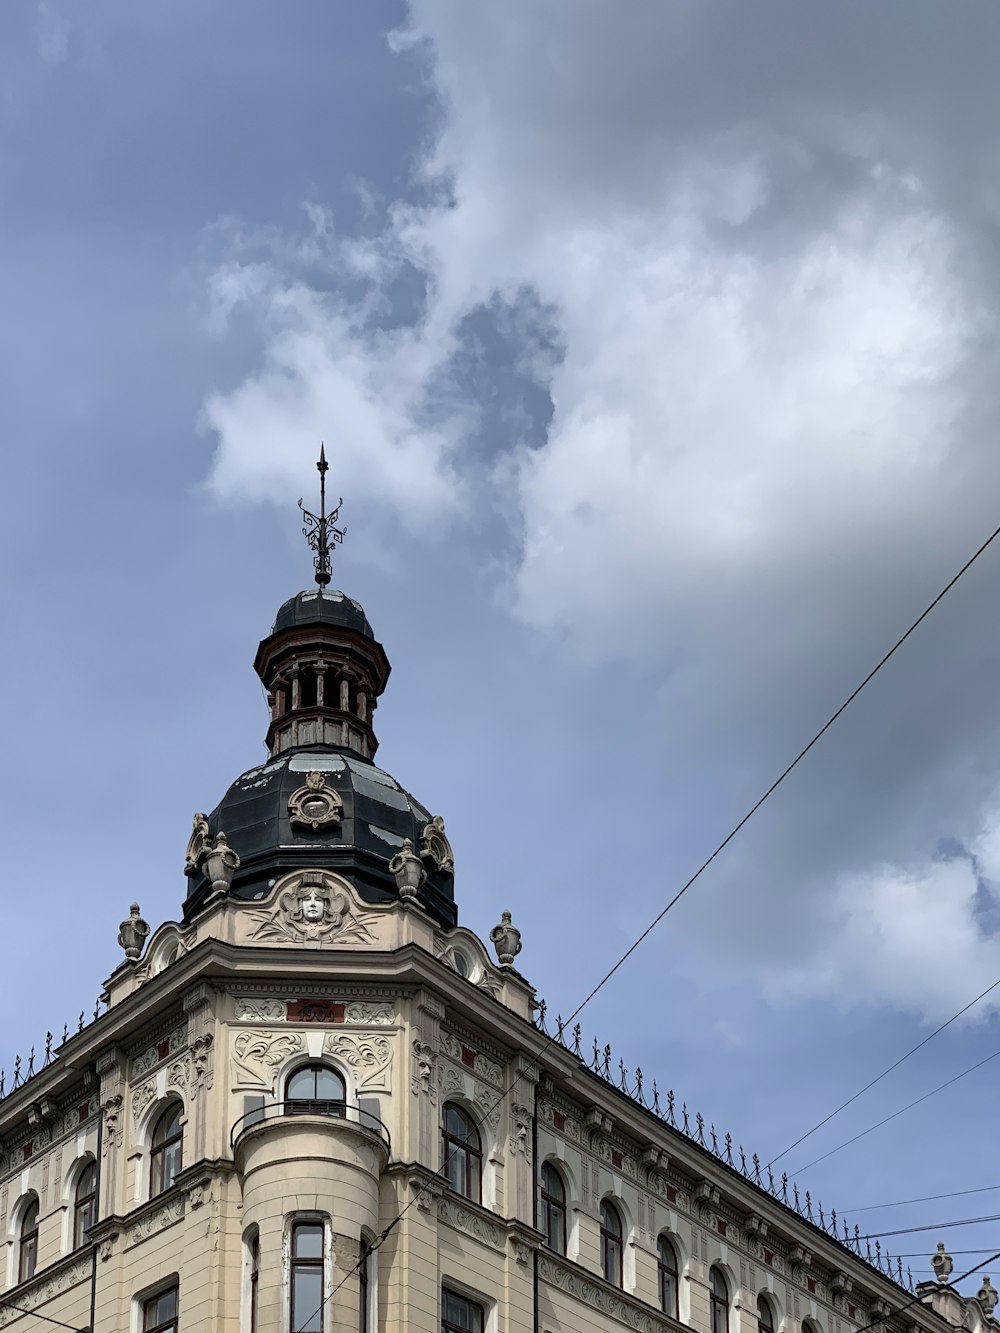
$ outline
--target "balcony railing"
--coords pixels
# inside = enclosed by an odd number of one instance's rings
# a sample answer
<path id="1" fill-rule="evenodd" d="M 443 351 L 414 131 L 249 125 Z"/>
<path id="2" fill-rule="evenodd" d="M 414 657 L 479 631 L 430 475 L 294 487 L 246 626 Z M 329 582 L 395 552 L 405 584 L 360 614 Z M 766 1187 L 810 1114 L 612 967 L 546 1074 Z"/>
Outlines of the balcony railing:
<path id="1" fill-rule="evenodd" d="M 279 1102 L 269 1102 L 248 1111 L 235 1122 L 230 1133 L 230 1146 L 234 1152 L 241 1136 L 259 1124 L 301 1116 L 320 1117 L 345 1121 L 378 1138 L 383 1144 L 389 1157 L 391 1157 L 391 1139 L 389 1129 L 375 1114 L 353 1103 L 340 1100 L 318 1099 L 293 1099 Z"/>

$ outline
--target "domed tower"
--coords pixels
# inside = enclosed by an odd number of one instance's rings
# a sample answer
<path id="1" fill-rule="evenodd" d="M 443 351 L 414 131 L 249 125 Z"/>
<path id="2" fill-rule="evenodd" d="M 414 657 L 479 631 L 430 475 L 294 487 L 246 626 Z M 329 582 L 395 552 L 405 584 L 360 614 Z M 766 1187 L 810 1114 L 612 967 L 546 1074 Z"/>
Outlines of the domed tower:
<path id="1" fill-rule="evenodd" d="M 259 645 L 253 665 L 267 693 L 271 721 L 265 736 L 270 758 L 237 778 L 210 816 L 197 815 L 186 862 L 189 887 L 184 908 L 185 922 L 194 919 L 215 893 L 206 852 L 221 835 L 239 861 L 227 890 L 236 899 L 255 900 L 267 895 L 278 877 L 300 868 L 331 869 L 347 877 L 367 902 L 386 902 L 400 896 L 390 864 L 408 840 L 425 869 L 417 897 L 442 926 L 456 924 L 453 857 L 442 822 L 372 761 L 378 747 L 372 715 L 390 674 L 390 663 L 360 603 L 330 587 L 330 550 L 345 534 L 335 526 L 341 503 L 328 515 L 325 509 L 326 454 L 320 452 L 321 503 L 319 516 L 303 509 L 306 536 L 315 552 L 316 589 L 300 592 L 280 607 L 270 632 Z"/>

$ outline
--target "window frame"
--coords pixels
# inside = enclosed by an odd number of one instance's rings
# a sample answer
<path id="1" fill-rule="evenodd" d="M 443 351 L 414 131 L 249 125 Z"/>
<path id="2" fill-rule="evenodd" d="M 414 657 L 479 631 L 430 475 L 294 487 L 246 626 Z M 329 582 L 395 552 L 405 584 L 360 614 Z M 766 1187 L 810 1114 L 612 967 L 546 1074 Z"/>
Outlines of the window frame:
<path id="1" fill-rule="evenodd" d="M 249 1333 L 257 1333 L 258 1323 L 258 1295 L 260 1264 L 260 1243 L 259 1230 L 255 1229 L 247 1240 L 248 1270 L 248 1281 Z"/>
<path id="2" fill-rule="evenodd" d="M 18 1284 L 31 1280 L 38 1271 L 38 1249 L 40 1202 L 37 1194 L 32 1194 L 22 1209 L 18 1230 Z"/>
<path id="3" fill-rule="evenodd" d="M 150 1138 L 148 1183 L 150 1200 L 157 1197 L 172 1187 L 183 1169 L 184 1105 L 178 1101 L 171 1101 L 162 1110 L 153 1123 Z M 162 1126 L 170 1124 L 176 1114 L 178 1127 L 176 1132 L 158 1143 L 157 1138 Z M 167 1170 L 168 1155 L 174 1147 L 178 1148 L 176 1169 L 167 1181 Z"/>
<path id="4" fill-rule="evenodd" d="M 318 1272 L 320 1276 L 319 1327 L 324 1326 L 324 1309 L 327 1297 L 327 1277 L 326 1268 L 327 1244 L 327 1229 L 323 1218 L 298 1216 L 292 1220 L 289 1235 L 288 1306 L 288 1323 L 289 1333 L 304 1333 L 297 1323 L 296 1300 L 296 1272 Z M 320 1256 L 301 1256 L 296 1254 L 296 1234 L 307 1229 L 320 1232 Z M 316 1309 L 311 1303 L 306 1317 L 311 1317 Z"/>
<path id="5" fill-rule="evenodd" d="M 709 1276 L 710 1333 L 728 1333 L 730 1305 L 729 1284 L 722 1270 L 716 1265 L 712 1265 Z"/>
<path id="6" fill-rule="evenodd" d="M 485 1333 L 487 1316 L 485 1306 L 478 1301 L 446 1285 L 442 1285 L 440 1307 L 440 1325 L 441 1333 Z M 446 1311 L 446 1302 L 449 1297 L 456 1301 L 465 1303 L 472 1313 L 472 1323 L 464 1326 L 448 1318 Z"/>
<path id="7" fill-rule="evenodd" d="M 483 1200 L 483 1149 L 482 1138 L 475 1120 L 469 1112 L 457 1102 L 447 1102 L 443 1107 L 440 1127 L 442 1171 L 450 1187 L 460 1196 L 481 1205 Z M 455 1137 L 447 1127 L 447 1118 L 450 1111 L 456 1111 L 466 1121 L 466 1134 L 461 1138 Z M 461 1163 L 464 1170 L 465 1184 L 464 1190 L 452 1176 L 453 1163 Z M 471 1189 L 474 1168 L 476 1190 Z"/>
<path id="8" fill-rule="evenodd" d="M 289 1071 L 284 1082 L 284 1111 L 286 1115 L 303 1114 L 332 1115 L 345 1118 L 348 1098 L 348 1089 L 346 1077 L 335 1065 L 323 1060 L 312 1060 Z M 292 1083 L 306 1073 L 312 1073 L 315 1091 L 315 1075 L 320 1072 L 333 1075 L 338 1081 L 342 1092 L 341 1098 L 323 1098 L 316 1096 L 309 1098 L 292 1096 L 290 1090 Z"/>
<path id="9" fill-rule="evenodd" d="M 97 1221 L 97 1195 L 98 1179 L 97 1164 L 94 1159 L 88 1159 L 78 1173 L 74 1188 L 72 1228 L 72 1249 L 75 1250 L 87 1243 L 87 1234 Z M 90 1192 L 81 1197 L 81 1188 L 88 1177 L 92 1178 Z M 86 1224 L 81 1226 L 81 1220 L 85 1214 L 87 1218 Z"/>
<path id="10" fill-rule="evenodd" d="M 540 1174 L 540 1197 L 542 1217 L 541 1229 L 545 1234 L 547 1246 L 557 1254 L 567 1255 L 567 1193 L 564 1179 L 556 1166 L 547 1160 L 542 1166 Z M 557 1180 L 561 1196 L 552 1193 L 546 1186 L 546 1173 Z M 558 1244 L 553 1244 L 553 1220 L 557 1221 L 560 1233 Z"/>
<path id="11" fill-rule="evenodd" d="M 606 1198 L 601 1200 L 600 1209 L 600 1230 L 601 1270 L 604 1280 L 620 1289 L 624 1289 L 624 1224 L 621 1212 L 613 1200 Z M 609 1275 L 610 1265 L 609 1261 L 616 1248 L 617 1252 L 616 1276 Z M 608 1219 L 613 1219 L 617 1226 L 617 1233 L 608 1225 Z"/>
<path id="12" fill-rule="evenodd" d="M 671 1237 L 664 1232 L 657 1237 L 657 1264 L 659 1301 L 661 1310 L 679 1321 L 679 1288 L 680 1264 L 677 1249 Z M 673 1297 L 668 1306 L 667 1298 L 667 1284 L 672 1284 Z"/>
<path id="13" fill-rule="evenodd" d="M 141 1305 L 141 1326 L 140 1333 L 177 1333 L 179 1326 L 179 1313 L 180 1309 L 179 1294 L 179 1284 L 175 1281 L 172 1285 L 162 1288 L 151 1295 L 142 1298 Z M 155 1324 L 149 1323 L 150 1307 L 168 1294 L 173 1294 L 175 1298 L 173 1315 L 166 1320 Z"/>
<path id="14" fill-rule="evenodd" d="M 764 1292 L 758 1292 L 757 1299 L 758 1329 L 761 1333 L 776 1333 L 776 1324 L 773 1304 L 768 1293 Z M 761 1320 L 761 1310 L 767 1313 L 767 1323 Z M 803 1326 L 804 1333 L 811 1333 L 806 1320 Z"/>

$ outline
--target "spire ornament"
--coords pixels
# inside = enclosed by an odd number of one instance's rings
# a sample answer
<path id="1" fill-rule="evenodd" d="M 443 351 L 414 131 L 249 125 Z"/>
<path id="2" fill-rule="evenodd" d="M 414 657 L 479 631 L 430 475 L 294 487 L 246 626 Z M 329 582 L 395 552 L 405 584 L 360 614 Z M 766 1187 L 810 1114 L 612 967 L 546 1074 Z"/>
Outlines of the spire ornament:
<path id="1" fill-rule="evenodd" d="M 343 501 L 341 496 L 330 514 L 326 514 L 325 476 L 329 468 L 325 455 L 325 447 L 321 444 L 320 456 L 316 464 L 320 477 L 321 503 L 319 516 L 305 509 L 302 498 L 298 502 L 304 521 L 303 534 L 314 553 L 315 582 L 322 590 L 331 582 L 331 550 L 342 542 L 346 533 L 346 527 L 338 528 L 336 524 Z"/>

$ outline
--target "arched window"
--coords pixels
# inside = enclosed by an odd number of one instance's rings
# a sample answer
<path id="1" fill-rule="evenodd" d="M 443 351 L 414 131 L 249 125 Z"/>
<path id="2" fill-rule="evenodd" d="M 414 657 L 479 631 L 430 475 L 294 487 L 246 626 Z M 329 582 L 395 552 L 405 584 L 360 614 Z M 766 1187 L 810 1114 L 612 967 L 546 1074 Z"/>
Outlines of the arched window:
<path id="1" fill-rule="evenodd" d="M 711 1333 L 728 1333 L 729 1315 L 729 1297 L 728 1288 L 725 1277 L 718 1268 L 713 1267 L 710 1272 L 710 1317 Z"/>
<path id="2" fill-rule="evenodd" d="M 620 1215 L 614 1205 L 608 1200 L 602 1200 L 600 1207 L 600 1230 L 602 1270 L 605 1280 L 619 1287 L 623 1286 L 623 1229 Z"/>
<path id="3" fill-rule="evenodd" d="M 482 1150 L 480 1137 L 474 1121 L 462 1108 L 452 1104 L 444 1106 L 442 1126 L 442 1169 L 451 1187 L 458 1193 L 476 1202 L 482 1202 Z"/>
<path id="4" fill-rule="evenodd" d="M 18 1283 L 26 1281 L 34 1275 L 37 1266 L 38 1242 L 39 1200 L 35 1196 L 24 1210 L 21 1221 L 19 1239 Z"/>
<path id="5" fill-rule="evenodd" d="M 679 1272 L 676 1252 L 672 1244 L 666 1237 L 661 1235 L 657 1243 L 659 1297 L 661 1310 L 679 1320 L 679 1303 L 678 1299 L 679 1281 Z"/>
<path id="6" fill-rule="evenodd" d="M 336 1069 L 322 1063 L 313 1063 L 297 1069 L 287 1080 L 285 1091 L 286 1114 L 323 1114 L 344 1116 L 346 1103 L 346 1086 L 343 1078 Z"/>
<path id="7" fill-rule="evenodd" d="M 143 1302 L 143 1320 L 142 1327 L 143 1333 L 177 1333 L 178 1325 L 178 1288 L 174 1286 Z"/>
<path id="8" fill-rule="evenodd" d="M 565 1187 L 559 1173 L 551 1163 L 545 1162 L 541 1172 L 541 1229 L 545 1233 L 547 1246 L 561 1254 L 566 1254 L 566 1196 Z"/>
<path id="9" fill-rule="evenodd" d="M 150 1163 L 150 1198 L 154 1197 L 172 1186 L 181 1169 L 183 1141 L 182 1114 L 183 1109 L 179 1103 L 173 1103 L 162 1112 L 156 1123 L 151 1140 Z"/>
<path id="10" fill-rule="evenodd" d="M 97 1173 L 96 1162 L 90 1161 L 78 1175 L 74 1198 L 73 1243 L 74 1249 L 84 1244 L 87 1239 L 87 1233 L 95 1221 L 96 1213 L 96 1195 Z"/>
<path id="11" fill-rule="evenodd" d="M 774 1317 L 771 1303 L 765 1295 L 759 1294 L 757 1300 L 758 1325 L 759 1333 L 774 1333 Z M 807 1323 L 804 1327 L 807 1331 L 809 1327 Z"/>

